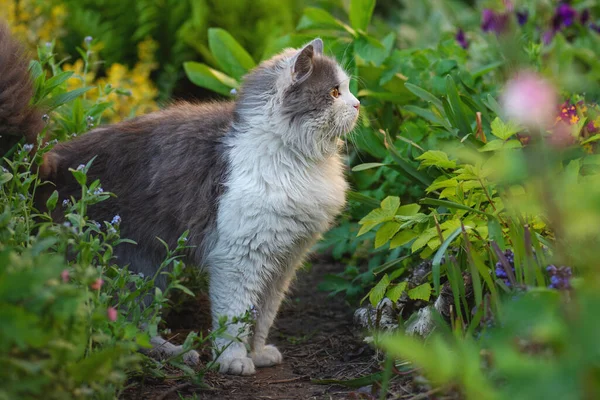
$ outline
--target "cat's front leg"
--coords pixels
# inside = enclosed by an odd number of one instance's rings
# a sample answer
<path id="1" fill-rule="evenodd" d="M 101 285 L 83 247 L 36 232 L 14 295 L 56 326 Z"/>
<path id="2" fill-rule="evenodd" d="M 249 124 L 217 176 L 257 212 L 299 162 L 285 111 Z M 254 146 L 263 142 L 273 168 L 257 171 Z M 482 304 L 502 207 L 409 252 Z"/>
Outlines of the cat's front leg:
<path id="1" fill-rule="evenodd" d="M 220 372 L 238 375 L 251 375 L 255 373 L 255 366 L 253 360 L 248 355 L 246 345 L 249 333 L 249 327 L 242 323 L 230 323 L 233 318 L 242 316 L 258 302 L 261 283 L 258 269 L 255 267 L 256 263 L 249 255 L 236 256 L 230 253 L 221 252 L 220 254 L 212 254 L 209 273 L 210 277 L 209 288 L 213 325 L 213 329 L 218 329 L 219 321 L 223 316 L 227 317 L 228 323 L 226 331 L 228 336 L 241 338 L 241 342 L 222 337 L 216 338 L 213 344 L 215 348 L 213 353 L 219 366 Z"/>
<path id="2" fill-rule="evenodd" d="M 259 304 L 255 325 L 254 334 L 252 338 L 252 350 L 250 355 L 256 367 L 268 367 L 282 363 L 283 358 L 278 349 L 273 345 L 266 345 L 266 339 L 275 317 L 295 272 L 295 268 L 289 266 L 287 270 L 283 271 L 269 286 Z"/>

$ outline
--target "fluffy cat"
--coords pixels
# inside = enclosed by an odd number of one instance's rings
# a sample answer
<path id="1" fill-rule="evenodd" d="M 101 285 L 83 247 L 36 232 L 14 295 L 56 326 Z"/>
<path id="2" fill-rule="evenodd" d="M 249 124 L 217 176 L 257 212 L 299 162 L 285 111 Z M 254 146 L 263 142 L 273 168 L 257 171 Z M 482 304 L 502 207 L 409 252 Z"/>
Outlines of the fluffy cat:
<path id="1" fill-rule="evenodd" d="M 359 113 L 359 102 L 349 91 L 349 78 L 335 60 L 323 55 L 323 41 L 316 39 L 300 49 L 289 49 L 261 64 L 247 75 L 235 101 L 204 104 L 180 103 L 161 111 L 113 125 L 100 127 L 71 141 L 59 144 L 46 154 L 40 169 L 41 178 L 54 182 L 62 200 L 79 194 L 80 189 L 69 171 L 97 156 L 88 174 L 93 179 L 99 178 L 104 189 L 118 196 L 90 207 L 89 214 L 92 219 L 110 221 L 116 213 L 122 217 L 121 235 L 136 241 L 137 245 L 123 244 L 114 249 L 118 264 L 130 266 L 130 270 L 151 275 L 165 255 L 157 236 L 173 247 L 182 231 L 189 230 L 188 244 L 194 247 L 186 254 L 188 263 L 206 268 L 210 278 L 209 292 L 214 326 L 220 316 L 237 317 L 253 307 L 258 311 L 252 336 L 244 335 L 244 344 L 221 338 L 214 343 L 217 348 L 226 347 L 217 360 L 223 373 L 247 375 L 255 373 L 255 368 L 281 364 L 282 356 L 276 347 L 266 344 L 268 333 L 289 284 L 309 249 L 330 226 L 345 204 L 346 183 L 339 153 L 339 138 L 353 129 Z M 158 337 L 152 341 L 161 351 L 173 354 L 182 350 Z M 197 354 L 193 351 L 185 356 L 188 362 L 197 362 Z M 0 112 L 0 135 L 7 128 Z M 0 35 L 0 49 L 5 49 L 7 37 Z M 22 104 L 10 111 L 15 115 L 24 111 Z M 229 326 L 229 333 L 235 336 L 240 326 Z M 3 74 L 0 78 L 0 89 L 6 86 Z M 0 111 L 8 104 L 0 102 Z"/>

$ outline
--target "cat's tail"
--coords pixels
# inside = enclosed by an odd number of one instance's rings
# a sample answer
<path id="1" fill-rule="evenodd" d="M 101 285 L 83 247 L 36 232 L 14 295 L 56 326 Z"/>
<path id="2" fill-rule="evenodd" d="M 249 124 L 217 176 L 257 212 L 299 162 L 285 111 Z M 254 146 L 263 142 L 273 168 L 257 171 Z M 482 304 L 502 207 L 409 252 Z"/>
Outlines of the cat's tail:
<path id="1" fill-rule="evenodd" d="M 12 35 L 6 23 L 0 20 L 0 157 L 3 156 L 24 137 L 26 142 L 36 145 L 38 135 L 43 129 L 42 111 L 29 105 L 34 94 L 33 83 L 28 68 L 28 60 L 24 47 Z"/>

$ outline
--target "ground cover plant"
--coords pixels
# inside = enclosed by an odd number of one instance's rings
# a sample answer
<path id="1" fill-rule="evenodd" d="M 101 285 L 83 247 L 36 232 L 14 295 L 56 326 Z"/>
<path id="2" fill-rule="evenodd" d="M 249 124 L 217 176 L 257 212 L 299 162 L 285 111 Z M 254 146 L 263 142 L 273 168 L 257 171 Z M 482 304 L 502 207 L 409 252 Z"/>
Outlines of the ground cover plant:
<path id="1" fill-rule="evenodd" d="M 201 286 L 176 257 L 185 244 L 185 233 L 163 264 L 172 281 L 165 293 L 153 289 L 152 280 L 115 267 L 111 249 L 121 241 L 118 214 L 110 221 L 89 221 L 85 208 L 112 195 L 84 177 L 87 165 L 72 171 L 82 186 L 82 200 L 58 204 L 52 196 L 47 207 L 65 207 L 67 222 L 59 225 L 33 207 L 33 197 L 40 184 L 31 165 L 57 141 L 63 141 L 101 124 L 157 109 L 159 93 L 166 98 L 174 88 L 169 65 L 181 65 L 189 81 L 216 96 L 234 98 L 244 73 L 282 48 L 298 46 L 319 35 L 353 77 L 351 88 L 362 102 L 359 126 L 344 144 L 348 154 L 348 178 L 351 184 L 346 213 L 316 248 L 341 266 L 324 277 L 318 286 L 358 310 L 355 316 L 369 344 L 378 351 L 374 370 L 348 380 L 311 376 L 322 383 L 363 387 L 353 395 L 365 398 L 545 398 L 568 399 L 597 398 L 600 392 L 597 308 L 600 304 L 597 256 L 600 215 L 600 172 L 597 145 L 600 135 L 600 6 L 588 1 L 396 1 L 353 0 L 313 2 L 286 18 L 281 30 L 250 37 L 252 26 L 233 26 L 193 15 L 179 30 L 153 14 L 136 26 L 135 45 L 125 48 L 100 28 L 111 22 L 97 9 L 65 1 L 12 21 L 16 32 L 42 31 L 30 36 L 33 44 L 44 38 L 31 69 L 37 90 L 34 102 L 47 106 L 44 131 L 52 141 L 38 150 L 21 143 L 4 154 L 0 190 L 0 358 L 7 367 L 0 372 L 0 398 L 36 398 L 41 392 L 59 398 L 114 398 L 150 379 L 184 375 L 200 386 L 211 365 L 194 372 L 179 359 L 156 361 L 138 352 L 161 327 L 162 312 L 179 296 L 189 297 L 189 286 Z M 186 348 L 203 348 L 211 336 L 192 332 L 185 341 Z M 79 7 L 83 17 L 66 22 L 59 18 L 64 7 Z M 56 43 L 43 36 L 49 22 L 60 24 L 61 35 Z M 188 46 L 198 38 L 200 48 L 183 50 L 176 56 L 164 50 L 178 51 L 183 35 Z M 61 61 L 64 49 L 78 45 L 79 58 Z M 153 305 L 142 310 L 134 298 L 151 295 Z M 168 26 L 167 44 L 156 39 L 157 26 Z M 112 62 L 102 69 L 103 43 Z M 29 2 L 4 2 L 6 7 L 29 7 Z M 85 31 L 84 26 L 97 27 L 98 33 Z"/>

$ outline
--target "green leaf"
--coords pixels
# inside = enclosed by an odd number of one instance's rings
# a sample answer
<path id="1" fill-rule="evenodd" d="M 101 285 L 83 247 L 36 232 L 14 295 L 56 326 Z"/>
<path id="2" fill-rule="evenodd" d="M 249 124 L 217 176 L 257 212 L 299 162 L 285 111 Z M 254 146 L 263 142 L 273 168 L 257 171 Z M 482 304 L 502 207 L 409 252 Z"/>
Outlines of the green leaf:
<path id="1" fill-rule="evenodd" d="M 435 293 L 438 294 L 440 286 L 440 269 L 441 261 L 446 251 L 449 246 L 456 238 L 461 232 L 463 228 L 459 227 L 446 238 L 437 251 L 433 259 L 432 264 L 432 274 L 434 286 Z"/>
<path id="2" fill-rule="evenodd" d="M 407 293 L 410 299 L 415 300 L 421 300 L 428 301 L 430 297 L 431 293 L 431 287 L 429 283 L 425 283 L 423 284 L 418 286 L 414 288 L 409 290 Z"/>
<path id="3" fill-rule="evenodd" d="M 322 28 L 329 29 L 343 29 L 349 32 L 351 35 L 355 36 L 356 32 L 350 27 L 340 21 L 323 9 L 312 7 L 306 7 L 303 14 L 298 24 L 297 30 L 312 29 L 318 29 Z"/>
<path id="4" fill-rule="evenodd" d="M 388 164 L 378 163 L 362 163 L 364 164 L 360 164 L 352 168 L 352 171 L 355 172 L 366 170 L 374 168 L 377 168 L 382 166 L 386 166 Z"/>
<path id="5" fill-rule="evenodd" d="M 419 211 L 420 209 L 420 205 L 416 204 L 408 204 L 402 206 L 397 209 L 396 213 L 397 215 L 408 216 L 412 216 L 416 215 Z"/>
<path id="6" fill-rule="evenodd" d="M 386 222 L 392 220 L 398 208 L 400 203 L 400 198 L 393 196 L 389 196 L 381 202 L 380 208 L 373 210 L 366 216 L 362 218 L 359 222 L 362 226 L 357 235 L 360 236 L 367 232 L 377 225 L 381 223 Z"/>
<path id="7" fill-rule="evenodd" d="M 44 91 L 45 93 L 49 93 L 55 88 L 70 78 L 74 73 L 73 71 L 64 71 L 51 78 L 47 80 L 44 86 Z"/>
<path id="8" fill-rule="evenodd" d="M 0 174 L 0 185 L 2 185 L 8 182 L 13 179 L 13 174 L 8 172 L 4 172 Z"/>
<path id="9" fill-rule="evenodd" d="M 226 30 L 219 28 L 209 28 L 208 33 L 209 47 L 221 69 L 234 78 L 239 80 L 250 70 L 256 66 L 256 64 L 250 55 Z"/>
<path id="10" fill-rule="evenodd" d="M 443 110 L 443 106 L 441 101 L 431 93 L 420 87 L 410 83 L 406 82 L 405 87 L 414 94 L 423 100 L 427 102 L 431 103 L 438 108 L 439 111 Z"/>
<path id="11" fill-rule="evenodd" d="M 377 231 L 375 239 L 375 248 L 378 248 L 384 245 L 400 230 L 401 224 L 394 221 L 390 221 L 382 225 Z"/>
<path id="12" fill-rule="evenodd" d="M 515 134 L 523 129 L 517 124 L 511 121 L 507 123 L 502 122 L 498 116 L 491 122 L 491 133 L 495 136 L 503 140 L 506 140 Z"/>
<path id="13" fill-rule="evenodd" d="M 184 69 L 190 81 L 197 85 L 211 90 L 218 93 L 229 96 L 231 95 L 231 88 L 238 88 L 238 82 L 234 79 L 226 75 L 219 71 L 213 69 L 202 63 L 192 62 L 186 62 L 184 65 Z"/>
<path id="14" fill-rule="evenodd" d="M 429 150 L 415 159 L 422 161 L 419 169 L 431 166 L 435 166 L 441 168 L 447 169 L 451 169 L 456 167 L 456 161 L 449 160 L 448 156 L 445 152 L 437 150 Z"/>
<path id="15" fill-rule="evenodd" d="M 376 307 L 379 302 L 383 299 L 387 288 L 390 283 L 389 277 L 386 273 L 379 282 L 373 287 L 369 293 L 369 299 L 372 306 Z"/>
<path id="16" fill-rule="evenodd" d="M 438 235 L 438 234 L 435 228 L 430 228 L 418 235 L 416 240 L 412 243 L 411 250 L 413 253 L 417 251 L 426 245 L 430 240 Z"/>
<path id="17" fill-rule="evenodd" d="M 417 115 L 437 125 L 443 126 L 447 130 L 451 132 L 454 131 L 452 127 L 448 122 L 448 121 L 439 117 L 429 110 L 425 109 L 412 105 L 407 105 L 402 108 Z"/>
<path id="18" fill-rule="evenodd" d="M 348 193 L 347 191 L 347 196 L 348 200 L 351 200 L 356 201 L 362 204 L 370 207 L 373 208 L 379 207 L 380 203 L 377 199 L 371 197 L 358 192 L 353 191 L 349 191 Z"/>
<path id="19" fill-rule="evenodd" d="M 354 29 L 366 31 L 372 16 L 375 6 L 376 0 L 351 0 L 350 4 L 349 17 L 351 25 Z"/>
<path id="20" fill-rule="evenodd" d="M 48 210 L 48 211 L 52 211 L 55 209 L 58 199 L 58 191 L 55 190 L 46 202 L 46 206 Z"/>
<path id="21" fill-rule="evenodd" d="M 41 106 L 47 111 L 51 111 L 60 106 L 74 100 L 80 96 L 84 93 L 93 88 L 91 87 L 83 87 L 85 88 L 80 88 L 45 99 L 41 102 Z"/>
<path id="22" fill-rule="evenodd" d="M 462 134 L 466 134 L 471 133 L 470 123 L 466 115 L 454 80 L 451 75 L 446 75 L 446 89 L 448 97 L 448 102 L 452 109 L 455 118 L 456 124 Z"/>
<path id="23" fill-rule="evenodd" d="M 405 245 L 418 236 L 419 235 L 415 232 L 411 230 L 404 230 L 400 232 L 399 232 L 394 236 L 390 242 L 390 249 L 392 249 Z"/>
<path id="24" fill-rule="evenodd" d="M 480 152 L 494 151 L 501 150 L 505 150 L 517 148 L 522 148 L 523 146 L 519 140 L 514 139 L 506 141 L 502 140 L 492 140 L 487 143 L 482 147 L 477 150 Z"/>
<path id="25" fill-rule="evenodd" d="M 397 302 L 400 297 L 404 291 L 405 291 L 407 286 L 407 282 L 403 281 L 387 290 L 385 296 L 393 302 Z"/>
<path id="26" fill-rule="evenodd" d="M 398 150 L 394 145 L 392 140 L 388 132 L 385 133 L 386 143 L 386 148 L 389 150 L 390 154 L 399 167 L 412 177 L 418 182 L 422 184 L 426 189 L 433 181 L 427 176 L 412 166 L 409 162 L 404 159 Z"/>

